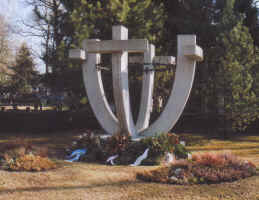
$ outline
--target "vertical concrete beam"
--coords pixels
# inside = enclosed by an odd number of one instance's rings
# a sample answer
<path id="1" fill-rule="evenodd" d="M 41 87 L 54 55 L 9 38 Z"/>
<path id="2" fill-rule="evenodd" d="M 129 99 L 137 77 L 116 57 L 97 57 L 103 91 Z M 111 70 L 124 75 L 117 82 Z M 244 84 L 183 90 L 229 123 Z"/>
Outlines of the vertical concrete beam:
<path id="1" fill-rule="evenodd" d="M 150 116 L 153 104 L 152 97 L 153 97 L 154 77 L 154 71 L 147 71 L 149 72 L 144 72 L 142 86 L 142 91 L 141 96 L 140 107 L 137 121 L 136 126 L 137 131 L 139 132 L 148 127 L 149 125 Z M 148 52 L 144 52 L 144 63 L 153 63 L 153 60 L 155 56 L 155 46 L 151 44 L 150 44 Z M 152 64 L 148 65 L 144 65 L 144 70 L 148 69 L 152 70 L 154 68 Z"/>
<path id="2" fill-rule="evenodd" d="M 128 52 L 122 52 L 118 53 L 113 53 L 112 56 L 112 67 L 113 85 L 114 97 L 116 109 L 117 117 L 119 121 L 119 125 L 121 133 L 129 133 L 132 137 L 136 137 L 136 131 L 132 116 L 132 115 L 129 96 L 128 77 Z M 113 26 L 112 29 L 112 39 L 115 40 L 127 40 L 128 38 L 128 29 L 122 26 Z"/>

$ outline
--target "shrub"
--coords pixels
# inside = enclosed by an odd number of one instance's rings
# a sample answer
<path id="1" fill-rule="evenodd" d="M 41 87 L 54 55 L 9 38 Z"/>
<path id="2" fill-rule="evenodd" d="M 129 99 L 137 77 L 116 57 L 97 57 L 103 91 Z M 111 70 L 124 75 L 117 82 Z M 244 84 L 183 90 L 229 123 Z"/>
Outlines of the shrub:
<path id="1" fill-rule="evenodd" d="M 227 160 L 225 156 L 221 154 L 211 153 L 205 153 L 203 154 L 195 154 L 192 156 L 192 160 L 196 162 L 197 165 L 200 165 L 212 167 L 218 167 L 223 166 L 227 164 Z"/>
<path id="2" fill-rule="evenodd" d="M 150 155 L 151 153 L 154 157 L 163 155 L 167 152 L 173 152 L 176 144 L 179 144 L 179 139 L 177 135 L 170 133 L 164 134 L 166 133 L 153 137 L 148 137 L 140 141 L 146 148 L 150 148 Z"/>
<path id="3" fill-rule="evenodd" d="M 52 161 L 47 158 L 31 154 L 27 154 L 13 159 L 10 159 L 6 160 L 6 163 L 7 169 L 14 171 L 41 171 L 53 169 L 57 168 L 56 164 Z"/>
<path id="4" fill-rule="evenodd" d="M 29 142 L 24 139 L 17 139 L 16 141 L 5 145 L 3 145 L 6 150 L 1 154 L 2 159 L 1 164 L 2 162 L 2 168 L 5 169 L 15 171 L 39 171 L 52 169 L 57 168 L 56 164 L 49 159 L 48 158 L 48 149 L 31 145 Z"/>
<path id="5" fill-rule="evenodd" d="M 256 172 L 256 168 L 254 164 L 250 162 L 242 160 L 238 158 L 234 155 L 229 153 L 218 153 L 220 154 L 212 153 L 206 153 L 202 154 L 194 155 L 192 159 L 194 161 L 194 165 L 192 169 L 192 173 L 197 177 L 199 178 L 203 178 L 206 182 L 210 183 L 226 181 L 232 181 L 251 176 L 255 174 Z"/>
<path id="6" fill-rule="evenodd" d="M 188 153 L 189 153 L 185 147 L 184 145 L 180 144 L 175 144 L 173 152 L 178 159 L 184 159 L 188 158 Z"/>
<path id="7" fill-rule="evenodd" d="M 155 170 L 150 172 L 138 173 L 136 178 L 146 181 L 151 181 L 172 183 L 181 184 L 191 184 L 200 183 L 198 184 L 207 183 L 218 183 L 228 181 L 234 181 L 239 179 L 248 177 L 252 176 L 256 174 L 256 168 L 254 164 L 248 161 L 244 161 L 229 153 L 222 153 L 218 154 L 214 153 L 206 153 L 202 154 L 195 154 L 192 156 L 192 160 L 176 160 L 170 167 L 166 167 Z"/>

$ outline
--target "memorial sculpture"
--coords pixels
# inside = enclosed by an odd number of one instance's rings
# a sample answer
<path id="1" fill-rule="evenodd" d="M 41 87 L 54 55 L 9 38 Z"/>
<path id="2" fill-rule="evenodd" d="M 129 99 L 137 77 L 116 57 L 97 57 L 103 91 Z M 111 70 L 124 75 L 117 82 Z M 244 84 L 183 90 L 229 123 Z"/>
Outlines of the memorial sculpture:
<path id="1" fill-rule="evenodd" d="M 128 40 L 128 30 L 123 26 L 112 26 L 112 40 L 101 41 L 97 39 L 85 39 L 82 45 L 82 49 L 74 49 L 69 52 L 70 58 L 83 60 L 83 74 L 84 82 L 89 101 L 96 117 L 103 128 L 106 132 L 112 135 L 116 133 L 128 133 L 134 139 L 142 138 L 148 136 L 152 136 L 170 131 L 176 123 L 183 111 L 190 94 L 195 74 L 196 62 L 203 60 L 203 51 L 196 43 L 196 35 L 178 35 L 176 71 L 175 78 L 170 96 L 166 105 L 159 118 L 153 124 L 149 125 L 152 103 L 152 99 L 154 83 L 154 67 L 152 63 L 175 64 L 175 58 L 167 56 L 155 56 L 155 46 L 151 44 L 145 39 L 132 39 Z M 143 76 L 142 92 L 140 102 L 140 109 L 136 124 L 133 121 L 129 97 L 128 74 L 128 53 L 144 53 L 144 59 L 143 67 L 147 72 Z M 113 88 L 116 112 L 117 116 L 113 113 L 107 100 L 105 94 L 101 77 L 101 71 L 96 68 L 101 63 L 101 53 L 108 53 L 112 54 L 112 68 Z"/>

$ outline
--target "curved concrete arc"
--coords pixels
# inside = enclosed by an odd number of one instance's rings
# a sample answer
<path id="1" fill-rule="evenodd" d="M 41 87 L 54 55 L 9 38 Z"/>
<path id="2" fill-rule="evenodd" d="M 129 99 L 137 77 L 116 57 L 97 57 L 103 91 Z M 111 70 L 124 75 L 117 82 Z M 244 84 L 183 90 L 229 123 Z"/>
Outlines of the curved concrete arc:
<path id="1" fill-rule="evenodd" d="M 189 53 L 186 53 L 186 46 L 191 46 L 196 47 L 196 35 L 178 35 L 178 43 L 177 48 L 178 52 L 177 55 L 177 66 L 176 70 L 175 79 L 173 86 L 172 92 L 166 105 L 164 110 L 158 119 L 148 128 L 143 131 L 139 134 L 140 137 L 147 136 L 152 136 L 166 132 L 170 131 L 173 126 L 175 125 L 183 111 L 186 103 L 189 97 L 193 83 L 195 72 L 196 60 L 190 58 Z"/>
<path id="2" fill-rule="evenodd" d="M 142 86 L 141 98 L 140 103 L 140 107 L 138 116 L 136 126 L 137 131 L 140 132 L 145 129 L 149 126 L 150 115 L 152 110 L 153 103 L 152 98 L 153 94 L 154 82 L 154 71 L 147 71 L 149 72 L 144 72 Z M 151 44 L 150 44 L 148 52 L 144 52 L 144 63 L 153 63 L 153 62 L 155 55 L 155 46 Z M 151 70 L 155 67 L 151 64 L 147 66 L 144 65 L 144 70 L 147 69 L 151 69 Z"/>
<path id="3" fill-rule="evenodd" d="M 100 54 L 87 54 L 87 59 L 84 63 L 82 68 L 83 74 L 84 83 L 90 104 L 97 119 L 100 124 L 107 133 L 112 134 L 117 133 L 119 130 L 119 125 L 118 120 L 115 116 L 111 110 L 108 102 L 106 98 L 105 94 L 101 77 L 101 72 L 96 69 L 96 64 L 100 63 Z"/>

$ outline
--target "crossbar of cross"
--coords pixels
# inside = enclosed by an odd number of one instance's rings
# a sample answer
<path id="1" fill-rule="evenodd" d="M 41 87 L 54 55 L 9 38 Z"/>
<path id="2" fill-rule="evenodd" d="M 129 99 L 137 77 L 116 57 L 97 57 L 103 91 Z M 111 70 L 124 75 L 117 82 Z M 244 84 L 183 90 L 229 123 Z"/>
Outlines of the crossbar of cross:
<path id="1" fill-rule="evenodd" d="M 131 64 L 142 64 L 146 65 L 150 64 L 159 65 L 174 65 L 176 64 L 176 60 L 175 57 L 171 56 L 155 56 L 152 63 L 145 63 L 144 61 L 144 57 L 142 56 L 130 56 L 128 60 L 128 63 Z M 89 53 L 96 53 L 98 48 L 94 48 L 93 46 L 93 42 L 86 42 L 86 47 L 87 45 L 87 44 L 91 44 L 89 50 L 77 49 L 71 49 L 69 52 L 69 57 L 73 59 L 86 60 L 88 52 Z M 109 50 L 106 48 L 105 50 L 101 50 L 97 53 L 108 53 L 119 52 L 119 48 L 117 47 L 116 48 L 113 48 L 113 50 Z M 143 49 L 139 48 L 137 50 L 136 48 L 134 53 L 143 51 Z M 134 48 L 127 48 L 132 50 L 131 51 L 132 53 L 133 49 Z M 121 48 L 124 49 L 128 49 L 126 48 Z M 118 50 L 115 51 L 115 49 L 116 49 Z M 117 42 L 116 42 L 117 44 L 119 43 Z M 109 45 L 111 44 L 110 42 Z"/>
<path id="2" fill-rule="evenodd" d="M 152 71 L 160 71 L 158 72 L 166 71 L 170 71 L 174 70 L 176 66 L 174 64 L 158 63 L 129 63 L 128 67 L 129 66 L 131 69 L 132 67 L 141 68 L 137 71 L 140 72 L 147 72 L 145 73 Z M 99 70 L 110 71 L 112 70 L 111 66 L 105 63 L 98 63 L 97 65 L 96 63 L 96 68 L 99 72 Z M 150 67 L 151 66 L 153 67 Z"/>

